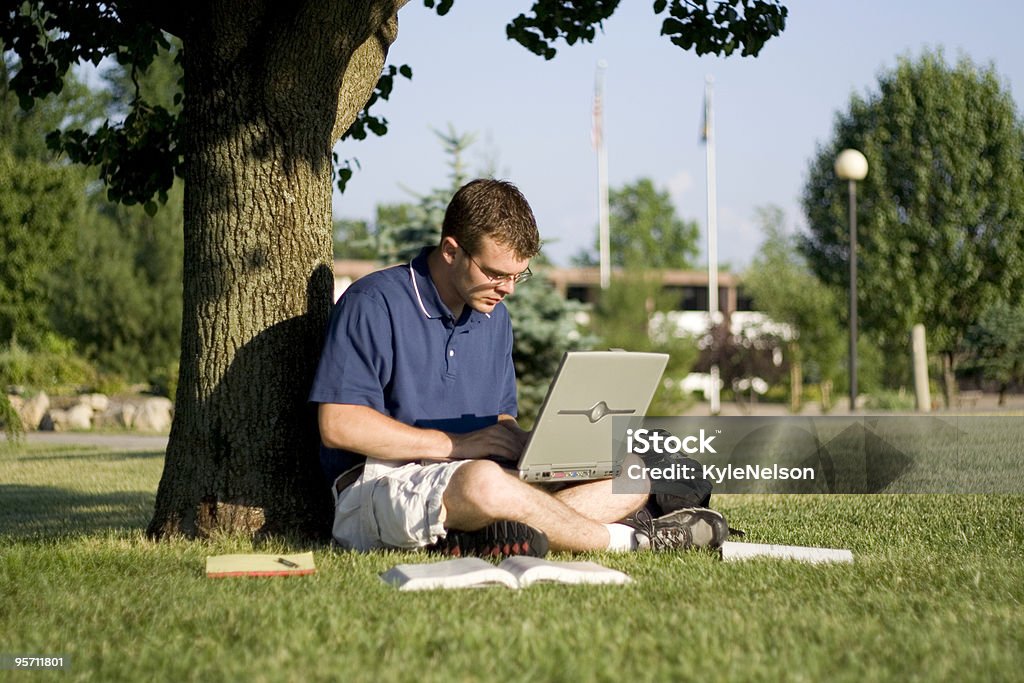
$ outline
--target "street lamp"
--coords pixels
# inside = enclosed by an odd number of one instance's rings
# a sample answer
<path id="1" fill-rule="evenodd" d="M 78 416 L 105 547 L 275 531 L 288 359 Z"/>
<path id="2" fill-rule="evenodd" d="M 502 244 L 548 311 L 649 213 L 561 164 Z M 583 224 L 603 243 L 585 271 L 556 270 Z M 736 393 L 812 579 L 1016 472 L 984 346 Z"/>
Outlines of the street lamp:
<path id="1" fill-rule="evenodd" d="M 850 239 L 849 273 L 850 283 L 850 295 L 849 380 L 850 412 L 856 411 L 857 388 L 857 260 L 856 182 L 865 178 L 868 170 L 867 160 L 861 152 L 853 149 L 845 149 L 839 153 L 835 161 L 834 168 L 836 175 L 842 180 L 848 180 L 849 204 Z"/>

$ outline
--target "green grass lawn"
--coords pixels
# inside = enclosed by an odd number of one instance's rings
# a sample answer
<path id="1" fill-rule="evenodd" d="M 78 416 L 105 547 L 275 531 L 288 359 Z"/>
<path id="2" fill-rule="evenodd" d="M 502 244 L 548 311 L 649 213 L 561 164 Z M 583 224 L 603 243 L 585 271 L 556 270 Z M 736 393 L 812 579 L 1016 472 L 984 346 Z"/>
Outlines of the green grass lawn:
<path id="1" fill-rule="evenodd" d="M 720 496 L 715 501 L 733 525 L 745 528 L 751 541 L 850 548 L 856 556 L 854 565 L 814 566 L 784 561 L 723 563 L 703 554 L 594 555 L 589 558 L 631 574 L 634 584 L 615 587 L 535 586 L 518 592 L 500 588 L 402 594 L 379 581 L 378 574 L 397 563 L 423 559 L 400 553 L 357 555 L 322 547 L 260 546 L 237 540 L 150 543 L 143 536 L 162 466 L 162 454 L 24 446 L 0 451 L 0 654 L 55 654 L 70 657 L 70 669 L 53 672 L 0 672 L 0 680 L 195 681 L 385 680 L 601 680 L 623 682 L 637 680 L 1020 680 L 1024 660 L 1024 496 Z M 204 557 L 215 553 L 302 551 L 313 549 L 319 573 L 310 577 L 211 580 L 204 577 Z"/>

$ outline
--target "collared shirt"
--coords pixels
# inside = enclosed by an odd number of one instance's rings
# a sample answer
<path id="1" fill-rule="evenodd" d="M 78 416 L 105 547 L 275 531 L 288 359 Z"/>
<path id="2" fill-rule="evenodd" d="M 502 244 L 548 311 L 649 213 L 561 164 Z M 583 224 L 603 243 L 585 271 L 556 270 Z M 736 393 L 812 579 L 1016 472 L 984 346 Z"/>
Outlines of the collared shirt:
<path id="1" fill-rule="evenodd" d="M 360 278 L 347 289 L 333 309 L 319 365 L 309 397 L 310 402 L 365 405 L 408 425 L 461 433 L 494 424 L 499 414 L 517 415 L 516 385 L 512 356 L 512 329 L 507 309 L 500 303 L 487 315 L 466 306 L 457 320 L 441 299 L 430 276 L 427 260 L 429 246 L 408 264 L 385 269 Z M 322 447 L 321 462 L 329 479 L 362 459 L 355 454 Z M 417 460 L 420 455 L 410 452 L 408 460 Z"/>

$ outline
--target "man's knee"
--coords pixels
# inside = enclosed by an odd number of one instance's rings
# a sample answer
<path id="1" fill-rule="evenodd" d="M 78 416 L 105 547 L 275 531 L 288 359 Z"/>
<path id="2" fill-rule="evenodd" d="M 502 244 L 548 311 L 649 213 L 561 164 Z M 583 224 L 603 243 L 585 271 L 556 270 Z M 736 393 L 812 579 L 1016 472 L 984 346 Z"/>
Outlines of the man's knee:
<path id="1" fill-rule="evenodd" d="M 495 462 L 487 460 L 475 460 L 462 465 L 453 476 L 445 493 L 445 505 L 452 503 L 471 506 L 480 514 L 494 519 L 503 518 L 515 498 L 514 488 L 519 481 L 504 470 Z"/>

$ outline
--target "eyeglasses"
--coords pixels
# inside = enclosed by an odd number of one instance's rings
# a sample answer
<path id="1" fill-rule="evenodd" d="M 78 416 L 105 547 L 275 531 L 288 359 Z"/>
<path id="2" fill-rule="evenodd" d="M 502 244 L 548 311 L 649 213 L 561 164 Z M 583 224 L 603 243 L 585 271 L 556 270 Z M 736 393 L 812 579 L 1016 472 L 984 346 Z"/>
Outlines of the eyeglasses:
<path id="1" fill-rule="evenodd" d="M 524 271 L 514 274 L 495 274 L 491 271 L 483 268 L 473 257 L 468 250 L 467 250 L 459 244 L 459 248 L 462 249 L 470 260 L 485 277 L 493 284 L 510 283 L 520 284 L 532 277 L 532 272 L 528 266 Z"/>

